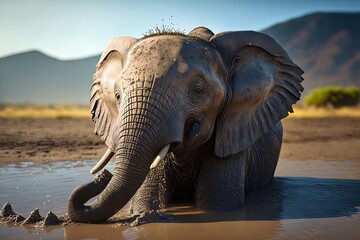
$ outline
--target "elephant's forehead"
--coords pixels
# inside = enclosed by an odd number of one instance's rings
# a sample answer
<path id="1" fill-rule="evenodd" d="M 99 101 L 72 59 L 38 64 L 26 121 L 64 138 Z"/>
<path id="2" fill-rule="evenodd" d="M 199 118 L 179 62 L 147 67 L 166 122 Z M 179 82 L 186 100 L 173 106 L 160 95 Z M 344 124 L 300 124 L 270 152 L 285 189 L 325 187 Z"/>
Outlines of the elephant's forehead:
<path id="1" fill-rule="evenodd" d="M 129 52 L 128 57 L 123 74 L 123 79 L 133 79 L 141 77 L 146 79 L 158 77 L 157 78 L 161 77 L 170 71 L 176 71 L 180 74 L 184 74 L 195 67 L 193 63 L 195 61 L 210 62 L 212 53 L 209 44 L 198 39 L 179 36 L 158 36 L 156 37 L 152 37 L 142 40 L 133 46 Z"/>

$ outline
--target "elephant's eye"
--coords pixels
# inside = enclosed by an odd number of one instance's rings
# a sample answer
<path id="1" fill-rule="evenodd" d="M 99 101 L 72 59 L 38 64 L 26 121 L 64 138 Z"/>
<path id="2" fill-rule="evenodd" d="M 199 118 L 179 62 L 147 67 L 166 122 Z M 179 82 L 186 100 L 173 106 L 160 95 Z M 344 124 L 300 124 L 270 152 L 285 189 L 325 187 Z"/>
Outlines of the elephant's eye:
<path id="1" fill-rule="evenodd" d="M 116 93 L 115 96 L 118 101 L 120 100 L 120 94 L 118 93 Z"/>
<path id="2" fill-rule="evenodd" d="M 187 92 L 187 94 L 191 102 L 195 103 L 200 102 L 203 100 L 204 100 L 207 86 L 205 80 L 202 78 L 198 77 L 194 79 L 188 87 Z"/>
<path id="3" fill-rule="evenodd" d="M 194 88 L 193 91 L 198 94 L 200 94 L 204 92 L 204 90 L 199 86 L 198 86 Z"/>

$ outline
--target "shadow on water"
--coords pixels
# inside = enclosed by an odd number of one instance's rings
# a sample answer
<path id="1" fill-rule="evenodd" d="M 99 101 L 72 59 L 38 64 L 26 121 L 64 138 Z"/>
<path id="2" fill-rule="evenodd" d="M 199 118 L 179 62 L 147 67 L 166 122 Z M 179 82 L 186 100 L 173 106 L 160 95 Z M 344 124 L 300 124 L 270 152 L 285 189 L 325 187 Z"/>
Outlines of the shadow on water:
<path id="1" fill-rule="evenodd" d="M 188 206 L 177 206 L 169 208 L 167 212 L 175 215 L 174 222 L 157 224 L 157 223 L 142 225 L 134 228 L 130 227 L 119 227 L 109 224 L 72 226 L 64 228 L 64 239 L 85 239 L 89 238 L 104 239 L 110 239 L 115 235 L 119 239 L 144 239 L 154 237 L 164 239 L 217 239 L 225 237 L 227 239 L 267 239 L 279 235 L 284 221 L 300 219 L 305 222 L 310 219 L 348 217 L 357 213 L 360 205 L 360 180 L 311 178 L 301 177 L 276 177 L 271 186 L 248 197 L 246 209 L 229 212 L 207 212 Z"/>
<path id="2" fill-rule="evenodd" d="M 360 180 L 338 179 L 317 178 L 297 177 L 275 177 L 272 185 L 267 188 L 250 195 L 247 199 L 246 208 L 242 210 L 229 212 L 207 212 L 191 214 L 186 213 L 182 216 L 181 212 L 173 211 L 170 213 L 177 213 L 176 219 L 182 222 L 202 223 L 207 222 L 254 220 L 281 220 L 298 219 L 321 218 L 349 217 L 359 211 L 360 203 Z"/>

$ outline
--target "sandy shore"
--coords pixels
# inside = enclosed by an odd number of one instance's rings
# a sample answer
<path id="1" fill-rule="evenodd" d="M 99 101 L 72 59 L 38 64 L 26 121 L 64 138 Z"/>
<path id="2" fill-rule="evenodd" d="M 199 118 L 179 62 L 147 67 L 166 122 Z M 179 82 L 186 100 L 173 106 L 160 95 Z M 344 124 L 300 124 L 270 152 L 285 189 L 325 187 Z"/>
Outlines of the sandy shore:
<path id="1" fill-rule="evenodd" d="M 95 159 L 100 158 L 105 151 L 106 147 L 100 137 L 94 135 L 93 130 L 93 122 L 89 119 L 0 119 L 0 163 L 10 162 L 31 161 L 40 162 L 47 161 L 70 160 Z M 317 159 L 328 160 L 337 160 L 360 159 L 360 118 L 297 119 L 289 119 L 283 120 L 284 128 L 284 134 L 283 145 L 280 158 L 284 159 L 309 160 Z"/>

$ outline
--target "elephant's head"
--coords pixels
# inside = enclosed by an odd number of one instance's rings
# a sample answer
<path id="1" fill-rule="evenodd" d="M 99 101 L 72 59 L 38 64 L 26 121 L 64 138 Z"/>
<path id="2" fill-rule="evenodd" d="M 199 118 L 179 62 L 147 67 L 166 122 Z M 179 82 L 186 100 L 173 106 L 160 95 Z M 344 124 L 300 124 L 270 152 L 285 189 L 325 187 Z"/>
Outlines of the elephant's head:
<path id="1" fill-rule="evenodd" d="M 253 32 L 226 32 L 215 35 L 207 28 L 198 28 L 186 35 L 174 35 L 166 34 L 147 37 L 139 40 L 129 37 L 117 38 L 112 41 L 102 55 L 98 64 L 91 90 L 91 106 L 96 134 L 101 135 L 109 149 L 100 162 L 92 171 L 97 172 L 115 153 L 116 157 L 114 177 L 98 181 L 102 184 L 81 187 L 75 190 L 69 200 L 68 211 L 71 219 L 80 222 L 95 222 L 104 221 L 122 208 L 130 199 L 141 185 L 150 170 L 150 166 L 154 167 L 161 158 L 169 152 L 180 154 L 186 151 L 195 150 L 211 139 L 215 139 L 213 152 L 219 157 L 226 157 L 244 150 L 251 146 L 261 135 L 269 130 L 292 110 L 291 105 L 298 100 L 303 89 L 300 83 L 302 71 L 291 61 L 285 51 L 271 38 L 264 34 Z M 89 206 L 83 205 L 88 199 L 100 193 L 96 202 Z"/>

